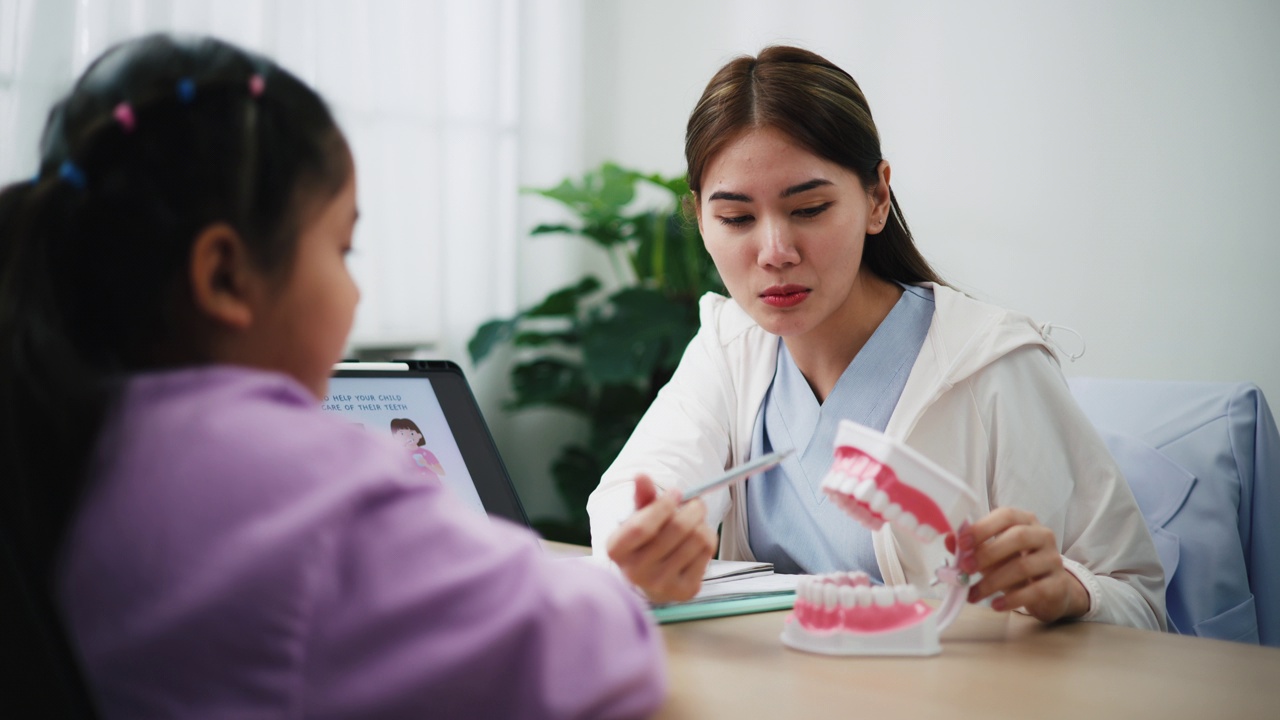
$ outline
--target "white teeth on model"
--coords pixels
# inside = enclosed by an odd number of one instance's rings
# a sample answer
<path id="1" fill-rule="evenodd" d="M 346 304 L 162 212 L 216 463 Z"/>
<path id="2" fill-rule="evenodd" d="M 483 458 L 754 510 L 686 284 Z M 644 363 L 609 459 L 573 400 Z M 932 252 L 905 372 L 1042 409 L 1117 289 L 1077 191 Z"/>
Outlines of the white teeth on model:
<path id="1" fill-rule="evenodd" d="M 904 510 L 901 515 L 896 519 L 895 523 L 904 530 L 911 533 L 915 532 L 919 525 L 918 520 L 914 514 Z"/>
<path id="2" fill-rule="evenodd" d="M 846 477 L 840 482 L 839 490 L 846 495 L 852 495 L 858 484 L 858 478 L 854 477 Z"/>
<path id="3" fill-rule="evenodd" d="M 876 490 L 868 504 L 873 512 L 880 513 L 887 508 L 891 501 L 887 493 L 882 490 Z"/>
<path id="4" fill-rule="evenodd" d="M 859 475 L 866 466 L 867 464 L 867 458 L 864 456 L 856 456 L 846 460 L 844 471 L 852 475 Z"/>
<path id="5" fill-rule="evenodd" d="M 831 584 L 825 584 L 823 587 L 823 604 L 826 609 L 833 609 L 837 606 L 838 600 L 838 590 L 836 586 Z"/>
<path id="6" fill-rule="evenodd" d="M 838 595 L 839 603 L 841 607 L 846 608 L 854 607 L 856 603 L 855 598 L 856 593 L 854 588 L 846 585 L 839 588 Z"/>
<path id="7" fill-rule="evenodd" d="M 870 586 L 870 579 L 868 574 L 863 571 L 855 571 L 847 573 L 847 579 L 852 586 Z"/>
<path id="8" fill-rule="evenodd" d="M 870 498 L 877 490 L 875 481 L 871 479 L 864 479 L 857 485 L 853 494 L 855 498 L 861 502 L 865 503 L 869 502 Z"/>
<path id="9" fill-rule="evenodd" d="M 858 607 L 868 607 L 873 603 L 871 587 L 862 586 L 854 589 L 854 594 L 855 602 Z"/>
<path id="10" fill-rule="evenodd" d="M 902 513 L 902 509 L 900 505 L 891 502 L 881 513 L 885 520 L 890 521 L 896 520 Z"/>
<path id="11" fill-rule="evenodd" d="M 895 593 L 891 588 L 883 586 L 876 586 L 871 589 L 872 598 L 876 606 L 883 607 L 891 607 L 895 602 Z"/>
<path id="12" fill-rule="evenodd" d="M 911 585 L 899 585 L 894 587 L 894 590 L 897 602 L 904 604 L 915 604 L 919 599 L 919 594 L 916 588 Z"/>
<path id="13" fill-rule="evenodd" d="M 938 531 L 931 526 L 923 523 L 916 531 L 917 536 L 923 543 L 930 543 L 937 538 L 939 534 Z"/>

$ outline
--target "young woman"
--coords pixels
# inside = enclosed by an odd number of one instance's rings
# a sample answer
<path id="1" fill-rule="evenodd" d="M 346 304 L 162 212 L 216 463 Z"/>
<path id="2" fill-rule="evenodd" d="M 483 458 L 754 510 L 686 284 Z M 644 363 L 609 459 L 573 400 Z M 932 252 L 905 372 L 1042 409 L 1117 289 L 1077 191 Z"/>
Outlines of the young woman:
<path id="1" fill-rule="evenodd" d="M 702 236 L 732 299 L 708 295 L 701 303 L 701 327 L 677 370 L 589 501 L 595 549 L 615 561 L 630 580 L 658 600 L 693 596 L 718 540 L 722 558 L 771 560 L 780 571 L 800 574 L 862 569 L 884 583 L 927 586 L 946 552 L 885 528 L 872 534 L 825 500 L 818 487 L 831 460 L 836 423 L 846 417 L 901 439 L 969 483 L 984 505 L 983 516 L 948 542 L 966 570 L 984 575 L 969 594 L 973 602 L 993 596 L 996 609 L 1021 609 L 1045 621 L 1079 618 L 1157 629 L 1164 621 L 1160 563 L 1132 495 L 1102 442 L 1072 400 L 1042 329 L 1026 317 L 973 300 L 943 284 L 916 248 L 890 185 L 890 174 L 865 97 L 852 77 L 820 56 L 797 48 L 775 47 L 728 63 L 713 77 L 687 123 L 686 154 L 692 198 Z M 750 458 L 783 447 L 797 452 L 762 478 L 679 507 L 679 491 Z"/>
<path id="2" fill-rule="evenodd" d="M 320 410 L 319 403 L 350 328 L 358 293 L 345 264 L 356 216 L 356 175 L 347 145 L 322 100 L 298 79 L 269 61 L 217 41 L 152 36 L 115 47 L 94 63 L 48 117 L 38 178 L 8 187 L 0 197 L 0 453 L 5 459 L 0 522 L 7 553 L 20 559 L 30 587 L 53 598 L 102 714 L 117 717 L 593 717 L 642 715 L 660 704 L 665 686 L 661 642 L 633 590 L 599 569 L 549 559 L 530 533 L 480 516 L 406 466 L 402 449 Z"/>

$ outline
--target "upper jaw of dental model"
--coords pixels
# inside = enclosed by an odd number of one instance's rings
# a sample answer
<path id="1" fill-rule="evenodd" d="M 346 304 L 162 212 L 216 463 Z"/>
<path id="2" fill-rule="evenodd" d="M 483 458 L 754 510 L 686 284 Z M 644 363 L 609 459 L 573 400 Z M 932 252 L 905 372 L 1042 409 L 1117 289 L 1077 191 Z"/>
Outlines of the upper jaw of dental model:
<path id="1" fill-rule="evenodd" d="M 887 521 L 926 544 L 952 532 L 976 503 L 972 491 L 944 470 L 910 448 L 868 428 L 846 420 L 841 422 L 835 442 L 833 462 L 822 483 L 822 490 L 847 513 L 865 526 L 877 531 Z"/>
<path id="2" fill-rule="evenodd" d="M 848 573 L 836 572 L 825 575 L 805 576 L 798 582 L 794 618 L 808 631 L 849 631 L 861 633 L 874 633 L 898 630 L 921 622 L 933 610 L 921 601 L 917 589 L 909 584 L 891 587 L 871 585 L 867 574 L 862 572 Z"/>

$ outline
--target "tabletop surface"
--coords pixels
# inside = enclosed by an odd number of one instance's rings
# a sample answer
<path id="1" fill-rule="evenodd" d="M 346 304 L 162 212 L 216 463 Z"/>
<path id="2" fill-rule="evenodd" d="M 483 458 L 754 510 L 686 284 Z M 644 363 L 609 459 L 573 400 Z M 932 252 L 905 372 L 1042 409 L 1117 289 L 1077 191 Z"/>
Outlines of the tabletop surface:
<path id="1" fill-rule="evenodd" d="M 942 653 L 932 657 L 828 657 L 787 649 L 779 639 L 788 610 L 661 625 L 668 652 L 669 698 L 656 717 L 689 719 L 720 718 L 939 718 L 943 720 L 1013 718 L 1091 720 L 1104 718 L 1226 720 L 1238 718 L 1280 719 L 1280 649 L 1085 622 L 1048 625 L 1018 613 L 1001 613 L 969 605 L 941 637 Z M 555 553 L 571 555 L 588 554 L 588 548 L 547 542 Z"/>
<path id="2" fill-rule="evenodd" d="M 1022 615 L 969 606 L 942 636 L 942 654 L 927 658 L 835 657 L 807 654 L 786 648 L 779 639 L 786 612 L 763 613 L 661 626 L 668 648 L 671 692 L 659 718 L 911 717 L 930 718 L 1192 718 L 1214 720 L 1229 718 L 1280 718 L 1280 650 L 1092 623 L 1045 624 Z"/>

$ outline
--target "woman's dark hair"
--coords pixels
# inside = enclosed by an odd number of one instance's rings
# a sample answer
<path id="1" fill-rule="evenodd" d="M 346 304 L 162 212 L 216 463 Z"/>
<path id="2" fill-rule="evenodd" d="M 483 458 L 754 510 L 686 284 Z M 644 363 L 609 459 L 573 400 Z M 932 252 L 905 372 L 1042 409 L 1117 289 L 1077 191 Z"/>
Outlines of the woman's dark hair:
<path id="1" fill-rule="evenodd" d="M 397 418 L 390 421 L 391 432 L 394 433 L 398 430 L 410 430 L 419 434 L 418 446 L 425 446 L 425 438 L 423 434 L 416 424 L 412 420 L 405 418 Z"/>
<path id="2" fill-rule="evenodd" d="M 817 54 L 794 47 L 774 46 L 765 48 L 757 57 L 741 56 L 722 67 L 709 82 L 688 121 L 685 148 L 689 185 L 696 199 L 700 193 L 704 171 L 720 150 L 747 130 L 769 127 L 777 129 L 811 152 L 856 174 L 869 192 L 879 183 L 878 169 L 882 158 L 879 137 L 867 101 L 857 83 L 849 74 Z M 862 264 L 881 278 L 907 283 L 942 282 L 915 246 L 898 201 L 890 189 L 892 209 L 884 230 L 864 243 Z"/>
<path id="3" fill-rule="evenodd" d="M 153 35 L 116 45 L 97 59 L 49 114 L 41 142 L 40 172 L 35 179 L 10 185 L 0 193 L 0 463 L 0 524 L 35 577 L 47 582 L 64 531 L 77 502 L 90 458 L 125 374 L 174 362 L 198 362 L 186 325 L 192 311 L 186 271 L 194 238 L 207 226 L 224 222 L 239 234 L 255 264 L 272 278 L 287 278 L 304 213 L 318 201 L 335 196 L 352 172 L 346 144 L 323 100 L 300 80 L 268 60 L 215 39 Z"/>

